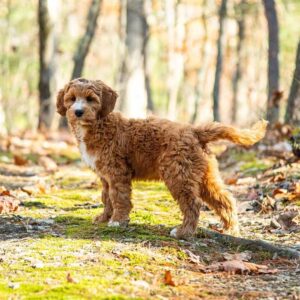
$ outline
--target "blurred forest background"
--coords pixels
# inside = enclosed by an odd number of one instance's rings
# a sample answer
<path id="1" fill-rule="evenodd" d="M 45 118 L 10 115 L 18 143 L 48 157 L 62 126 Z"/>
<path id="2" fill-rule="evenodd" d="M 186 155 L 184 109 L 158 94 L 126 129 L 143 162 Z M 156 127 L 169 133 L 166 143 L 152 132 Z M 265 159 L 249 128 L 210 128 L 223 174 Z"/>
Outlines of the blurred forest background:
<path id="1" fill-rule="evenodd" d="M 197 123 L 214 120 L 241 125 L 246 125 L 263 116 L 273 123 L 284 122 L 298 125 L 300 121 L 300 56 L 299 37 L 300 1 L 296 0 L 99 0 L 66 1 L 58 0 L 1 0 L 0 5 L 0 62 L 1 66 L 0 89 L 0 134 L 12 133 L 27 129 L 56 129 L 64 124 L 55 112 L 56 92 L 72 78 L 83 77 L 102 80 L 117 90 L 119 94 L 118 109 L 129 117 L 144 117 L 150 114 L 186 122 Z"/>

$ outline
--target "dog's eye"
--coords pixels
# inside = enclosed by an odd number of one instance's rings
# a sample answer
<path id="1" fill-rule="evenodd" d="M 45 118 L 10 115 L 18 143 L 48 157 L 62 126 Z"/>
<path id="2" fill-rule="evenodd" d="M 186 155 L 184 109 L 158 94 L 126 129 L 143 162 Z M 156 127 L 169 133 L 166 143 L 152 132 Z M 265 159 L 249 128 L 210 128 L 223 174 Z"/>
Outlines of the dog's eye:
<path id="1" fill-rule="evenodd" d="M 71 96 L 71 101 L 74 102 L 75 102 L 76 98 L 74 95 L 72 98 Z"/>
<path id="2" fill-rule="evenodd" d="M 92 102 L 93 100 L 93 98 L 89 96 L 86 98 L 87 102 Z"/>

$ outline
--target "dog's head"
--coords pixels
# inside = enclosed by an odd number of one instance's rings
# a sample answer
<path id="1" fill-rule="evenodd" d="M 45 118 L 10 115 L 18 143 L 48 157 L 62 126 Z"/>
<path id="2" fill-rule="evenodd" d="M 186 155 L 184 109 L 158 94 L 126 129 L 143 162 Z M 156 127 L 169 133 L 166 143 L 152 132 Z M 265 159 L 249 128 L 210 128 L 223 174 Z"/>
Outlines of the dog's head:
<path id="1" fill-rule="evenodd" d="M 82 124 L 87 124 L 92 122 L 96 119 L 105 118 L 114 108 L 118 94 L 100 80 L 88 80 L 83 78 L 79 78 L 69 82 L 65 87 L 58 92 L 56 105 L 57 109 L 57 112 L 63 116 L 67 116 L 68 120 L 72 122 L 76 121 Z"/>

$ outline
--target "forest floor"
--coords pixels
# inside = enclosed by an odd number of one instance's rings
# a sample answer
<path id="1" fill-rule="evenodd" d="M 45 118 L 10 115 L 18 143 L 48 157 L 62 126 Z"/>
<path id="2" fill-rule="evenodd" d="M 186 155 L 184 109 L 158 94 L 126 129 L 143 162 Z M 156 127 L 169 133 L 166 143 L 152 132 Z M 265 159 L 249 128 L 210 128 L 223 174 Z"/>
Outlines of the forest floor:
<path id="1" fill-rule="evenodd" d="M 204 206 L 199 222 L 199 234 L 187 241 L 174 239 L 169 236 L 170 230 L 181 223 L 181 215 L 178 207 L 163 184 L 155 182 L 137 182 L 133 184 L 133 204 L 130 224 L 126 229 L 110 228 L 93 224 L 92 219 L 104 209 L 100 201 L 101 188 L 96 176 L 81 163 L 76 147 L 67 135 L 26 135 L 22 137 L 16 136 L 0 140 L 0 214 L 0 272 L 0 299 L 300 299 L 300 261 L 284 258 L 264 250 L 253 251 L 244 246 L 222 242 L 202 236 L 200 227 L 220 230 L 217 217 Z M 286 161 L 293 156 L 288 151 L 287 143 L 281 142 L 269 147 L 263 144 L 248 150 L 221 144 L 215 146 L 224 180 L 237 199 L 241 229 L 241 236 L 250 239 L 260 239 L 300 251 L 299 215 L 300 201 L 300 162 L 294 160 Z"/>

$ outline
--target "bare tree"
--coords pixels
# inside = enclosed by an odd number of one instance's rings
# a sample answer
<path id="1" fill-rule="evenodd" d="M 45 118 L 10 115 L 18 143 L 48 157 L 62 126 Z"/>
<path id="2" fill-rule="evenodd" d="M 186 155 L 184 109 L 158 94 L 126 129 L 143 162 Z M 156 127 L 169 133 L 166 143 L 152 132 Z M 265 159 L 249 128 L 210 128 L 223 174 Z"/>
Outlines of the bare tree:
<path id="1" fill-rule="evenodd" d="M 143 17 L 144 23 L 144 34 L 145 34 L 144 38 L 143 53 L 142 51 L 143 56 L 143 60 L 145 76 L 145 85 L 147 96 L 147 111 L 150 112 L 154 112 L 154 104 L 152 96 L 150 80 L 150 73 L 148 63 L 149 54 L 148 53 L 148 45 L 150 36 L 149 27 L 146 17 L 146 15 L 144 12 L 144 19 Z M 147 0 L 146 0 L 146 4 L 148 4 L 148 8 L 151 4 L 151 0 L 147 2 Z"/>
<path id="2" fill-rule="evenodd" d="M 268 90 L 268 96 L 267 115 L 267 119 L 272 123 L 279 121 L 279 102 L 280 98 L 274 96 L 274 94 L 278 93 L 279 87 L 279 36 L 279 29 L 276 8 L 274 0 L 263 0 L 264 9 L 268 27 Z"/>
<path id="3" fill-rule="evenodd" d="M 125 45 L 126 49 L 120 78 L 121 84 L 121 89 L 120 93 L 121 99 L 121 110 L 125 112 L 128 116 L 135 117 L 142 117 L 146 115 L 147 103 L 147 95 L 145 75 L 144 60 L 145 39 L 147 30 L 144 8 L 144 0 L 127 0 L 126 11 L 126 34 Z"/>
<path id="4" fill-rule="evenodd" d="M 290 124 L 294 123 L 299 125 L 300 121 L 300 42 L 299 40 L 298 44 L 296 57 L 294 74 L 289 94 L 288 100 L 285 117 L 285 122 Z"/>
<path id="5" fill-rule="evenodd" d="M 51 127 L 54 115 L 54 102 L 55 82 L 56 60 L 57 44 L 56 19 L 56 10 L 57 0 L 39 0 L 38 5 L 39 40 L 39 107 L 39 116 L 38 129 Z"/>
<path id="6" fill-rule="evenodd" d="M 74 66 L 71 78 L 73 79 L 81 76 L 83 70 L 85 59 L 87 55 L 97 27 L 97 21 L 100 11 L 102 0 L 92 0 L 88 13 L 86 23 L 86 29 L 81 39 L 79 40 L 77 49 L 74 56 Z"/>
<path id="7" fill-rule="evenodd" d="M 213 92 L 213 116 L 215 121 L 220 121 L 219 103 L 220 87 L 220 82 L 222 70 L 223 57 L 222 59 L 223 52 L 223 48 L 222 41 L 223 43 L 224 23 L 227 12 L 227 0 L 222 0 L 221 5 L 219 12 L 219 32 L 217 44 L 217 59 L 215 73 L 215 78 Z"/>
<path id="8" fill-rule="evenodd" d="M 208 58 L 209 52 L 208 37 L 207 14 L 206 10 L 207 2 L 208 1 L 204 0 L 202 6 L 202 11 L 201 20 L 204 31 L 204 36 L 201 42 L 201 50 L 200 55 L 201 59 L 201 63 L 197 73 L 197 78 L 195 88 L 195 95 L 194 110 L 192 115 L 190 119 L 190 122 L 194 124 L 196 121 L 198 116 L 199 110 L 200 99 L 202 98 L 203 100 L 203 86 L 205 85 L 205 81 L 207 74 L 208 66 L 209 62 Z"/>
<path id="9" fill-rule="evenodd" d="M 167 29 L 168 47 L 168 99 L 168 119 L 175 120 L 177 116 L 177 100 L 179 91 L 183 76 L 184 70 L 184 56 L 181 50 L 184 40 L 185 36 L 184 15 L 183 7 L 180 7 L 180 1 L 172 0 L 165 0 Z"/>
<path id="10" fill-rule="evenodd" d="M 237 117 L 238 103 L 238 94 L 239 84 L 241 76 L 241 69 L 242 51 L 243 45 L 245 38 L 245 7 L 246 3 L 245 0 L 241 0 L 237 8 L 237 12 L 238 16 L 237 17 L 238 32 L 237 49 L 237 58 L 235 71 L 233 76 L 232 85 L 233 92 L 232 109 L 231 120 L 233 123 L 236 122 Z"/>

